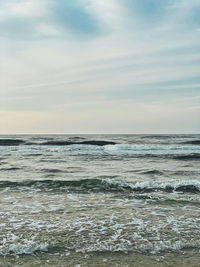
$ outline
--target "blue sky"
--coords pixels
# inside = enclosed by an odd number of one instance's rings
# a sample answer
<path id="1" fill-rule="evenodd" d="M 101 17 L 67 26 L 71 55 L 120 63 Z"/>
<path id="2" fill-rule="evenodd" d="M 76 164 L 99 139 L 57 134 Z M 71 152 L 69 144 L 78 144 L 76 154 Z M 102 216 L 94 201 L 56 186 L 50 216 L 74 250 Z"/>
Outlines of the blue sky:
<path id="1" fill-rule="evenodd" d="M 0 134 L 31 133 L 200 133 L 200 0 L 75 0 L 71 1 L 61 0 L 0 0 L 0 66 L 1 70 L 0 89 Z"/>

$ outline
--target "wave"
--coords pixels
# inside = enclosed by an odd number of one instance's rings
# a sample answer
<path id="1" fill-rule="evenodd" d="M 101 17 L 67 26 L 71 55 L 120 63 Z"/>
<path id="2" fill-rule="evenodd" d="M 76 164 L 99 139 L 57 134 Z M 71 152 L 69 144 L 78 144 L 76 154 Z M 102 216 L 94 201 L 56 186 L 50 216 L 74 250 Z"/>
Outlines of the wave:
<path id="1" fill-rule="evenodd" d="M 200 146 L 188 146 L 179 145 L 175 144 L 176 145 L 170 144 L 146 144 L 133 144 L 135 145 L 129 144 L 117 144 L 113 145 L 106 145 L 105 147 L 105 151 L 110 152 L 115 152 L 132 153 L 145 151 L 149 151 L 149 153 L 157 153 L 157 151 L 160 152 L 165 155 L 165 153 L 167 154 L 184 152 L 200 150 Z"/>
<path id="2" fill-rule="evenodd" d="M 30 239 L 24 238 L 22 239 L 14 234 L 9 234 L 9 239 L 5 238 L 0 246 L 0 256 L 7 257 L 13 256 L 28 255 L 34 255 L 38 252 L 49 253 L 58 255 L 59 251 L 62 253 L 64 248 L 68 253 L 72 252 L 79 253 L 101 253 L 116 252 L 129 253 L 134 252 L 138 253 L 159 254 L 165 252 L 178 252 L 184 250 L 191 250 L 200 248 L 200 244 L 199 240 L 193 240 L 195 239 L 187 240 L 183 239 L 179 240 L 160 240 L 141 242 L 133 242 L 133 240 L 130 240 L 123 236 L 117 243 L 115 238 L 118 237 L 120 230 L 116 235 L 105 241 L 97 239 L 96 242 L 89 243 L 85 242 L 82 244 L 83 246 L 77 248 L 71 247 L 66 246 L 66 244 L 56 244 L 50 246 L 47 242 L 40 242 L 36 241 L 34 237 Z"/>
<path id="3" fill-rule="evenodd" d="M 111 145 L 115 145 L 116 143 L 111 141 L 95 140 L 77 141 L 56 140 L 50 140 L 45 142 L 39 143 L 32 142 L 28 142 L 24 140 L 16 139 L 0 139 L 0 146 L 15 146 L 24 145 L 28 146 L 33 145 L 52 146 L 60 146 L 79 145 L 89 145 L 100 146 Z M 78 138 L 72 138 L 75 140 Z"/>
<path id="4" fill-rule="evenodd" d="M 146 159 L 151 158 L 159 159 L 174 160 L 188 161 L 195 160 L 200 160 L 200 153 L 188 153 L 185 151 L 182 152 L 184 153 L 176 154 L 176 152 L 178 150 L 166 150 L 160 151 L 159 149 L 155 150 L 157 149 L 143 149 L 145 150 L 140 149 L 133 151 L 135 150 L 128 149 L 126 150 L 122 148 L 118 149 L 114 148 L 116 146 L 113 146 L 113 148 L 109 148 L 105 147 L 105 151 L 110 155 L 123 155 L 124 157 L 133 158 L 142 158 Z"/>
<path id="5" fill-rule="evenodd" d="M 123 189 L 127 189 L 133 191 L 147 192 L 158 191 L 174 192 L 175 191 L 186 192 L 190 192 L 195 193 L 200 192 L 200 181 L 194 180 L 177 181 L 173 181 L 159 182 L 148 182 L 150 181 L 144 182 L 138 182 L 134 183 L 126 182 L 118 180 L 106 179 L 106 183 L 112 184 L 123 190 Z"/>
<path id="6" fill-rule="evenodd" d="M 29 153 L 31 154 L 26 154 L 23 156 L 28 157 L 39 157 L 44 155 L 40 153 Z"/>
<path id="7" fill-rule="evenodd" d="M 28 254 L 32 254 L 39 251 L 43 252 L 47 252 L 49 247 L 47 243 L 45 242 L 37 242 L 34 237 L 31 239 L 21 239 L 20 237 L 13 234 L 9 234 L 6 239 L 5 237 L 2 244 L 0 244 L 0 256 L 19 255 Z"/>
<path id="8" fill-rule="evenodd" d="M 147 135 L 140 137 L 143 139 L 149 139 L 147 138 L 152 139 L 150 138 L 156 139 L 154 138 L 159 139 L 166 139 L 173 138 L 177 138 L 177 136 L 175 135 Z"/>
<path id="9" fill-rule="evenodd" d="M 146 171 L 139 171 L 140 174 L 154 175 L 161 175 L 165 174 L 161 171 L 157 170 L 150 170 Z"/>
<path id="10" fill-rule="evenodd" d="M 196 180 L 174 181 L 175 180 L 164 182 L 148 182 L 150 181 L 142 182 L 128 182 L 120 180 L 111 179 L 110 177 L 105 179 L 86 179 L 70 181 L 60 180 L 28 180 L 20 182 L 2 181 L 0 183 L 0 188 L 10 188 L 15 189 L 20 188 L 24 188 L 27 190 L 31 189 L 35 189 L 43 191 L 62 191 L 82 193 L 97 192 L 137 192 L 146 193 L 156 191 L 164 191 L 170 193 L 174 192 L 199 193 L 200 191 L 200 181 Z"/>
<path id="11" fill-rule="evenodd" d="M 15 171 L 20 170 L 23 168 L 17 167 L 9 167 L 7 168 L 1 168 L 0 171 Z"/>
<path id="12" fill-rule="evenodd" d="M 0 139 L 0 146 L 16 146 L 21 145 L 25 143 L 25 141 L 18 139 Z"/>
<path id="13" fill-rule="evenodd" d="M 62 173 L 63 171 L 59 169 L 55 169 L 45 168 L 40 170 L 43 172 L 48 173 Z"/>
<path id="14" fill-rule="evenodd" d="M 87 139 L 85 137 L 75 136 L 68 138 L 71 140 L 82 140 Z"/>
<path id="15" fill-rule="evenodd" d="M 190 141 L 183 142 L 180 144 L 184 144 L 189 145 L 187 144 L 192 145 L 200 145 L 200 140 L 192 140 Z"/>
<path id="16" fill-rule="evenodd" d="M 115 244 L 108 242 L 98 242 L 98 241 L 94 244 L 84 247 L 86 248 L 77 249 L 76 252 L 88 253 L 93 252 L 122 252 L 126 253 L 133 252 L 154 254 L 158 254 L 164 252 L 177 252 L 182 250 L 191 249 L 196 249 L 200 248 L 200 242 L 197 240 L 185 241 L 187 240 L 179 240 L 159 241 L 147 242 L 143 244 L 139 243 L 131 244 L 133 243 L 128 240 L 122 240 L 125 242 L 120 242 L 123 244 L 113 243 Z"/>
<path id="17" fill-rule="evenodd" d="M 50 141 L 39 144 L 42 145 L 51 145 L 60 146 L 77 145 L 90 145 L 101 146 L 110 145 L 114 145 L 117 143 L 109 141 L 103 141 L 91 140 L 89 141 L 81 141 L 77 142 L 65 141 Z"/>
<path id="18" fill-rule="evenodd" d="M 178 155 L 173 156 L 173 159 L 180 160 L 186 160 L 184 161 L 191 160 L 200 160 L 200 153 L 190 153 L 192 154 Z"/>
<path id="19" fill-rule="evenodd" d="M 97 154 L 111 155 L 112 156 L 116 155 L 120 155 L 137 158 L 146 158 L 153 157 L 162 159 L 189 160 L 200 160 L 200 145 L 196 145 L 192 144 L 191 145 L 171 144 L 133 144 L 118 144 L 114 142 L 110 141 L 98 140 L 83 140 L 79 141 L 67 140 L 48 140 L 35 143 L 36 142 L 30 142 L 26 140 L 14 139 L 0 139 L 0 146 L 20 146 L 20 148 L 24 149 L 24 146 L 38 146 L 36 147 L 31 147 L 31 149 L 38 149 L 42 150 L 50 147 L 51 146 L 62 146 L 67 148 L 65 149 L 79 154 L 84 153 L 88 154 L 92 153 L 92 155 Z M 30 153 L 26 156 L 36 156 L 41 155 L 41 153 L 37 154 Z"/>

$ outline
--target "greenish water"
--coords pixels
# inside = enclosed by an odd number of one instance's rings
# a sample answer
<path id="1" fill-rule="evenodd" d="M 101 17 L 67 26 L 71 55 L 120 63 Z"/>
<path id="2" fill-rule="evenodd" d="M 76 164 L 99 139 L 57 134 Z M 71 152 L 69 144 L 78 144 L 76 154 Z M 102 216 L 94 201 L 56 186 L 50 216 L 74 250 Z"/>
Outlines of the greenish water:
<path id="1" fill-rule="evenodd" d="M 200 154 L 199 135 L 146 136 L 137 135 L 102 136 L 5 136 L 0 138 L 0 266 L 174 266 L 199 266 L 200 229 Z"/>

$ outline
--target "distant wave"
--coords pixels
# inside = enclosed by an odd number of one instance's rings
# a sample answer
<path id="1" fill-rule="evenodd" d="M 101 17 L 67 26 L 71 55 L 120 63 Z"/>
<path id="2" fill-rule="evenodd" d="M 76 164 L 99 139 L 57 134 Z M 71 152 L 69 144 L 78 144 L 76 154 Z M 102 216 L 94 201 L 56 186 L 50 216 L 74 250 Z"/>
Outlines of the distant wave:
<path id="1" fill-rule="evenodd" d="M 116 144 L 114 145 L 109 145 L 105 147 L 105 150 L 108 152 L 113 152 L 118 151 L 125 152 L 144 151 L 149 151 L 149 153 L 156 151 L 160 151 L 169 153 L 171 152 L 176 153 L 193 151 L 200 150 L 200 146 L 199 145 L 195 146 L 190 145 L 186 146 L 174 144 L 133 144 Z"/>
<path id="2" fill-rule="evenodd" d="M 178 155 L 173 156 L 174 159 L 179 160 L 200 160 L 200 153 L 191 153 L 193 154 Z"/>
<path id="3" fill-rule="evenodd" d="M 20 182 L 2 181 L 0 183 L 0 188 L 10 188 L 15 189 L 20 188 L 24 188 L 27 190 L 31 189 L 35 189 L 43 191 L 55 191 L 78 192 L 82 193 L 97 192 L 142 192 L 146 193 L 156 191 L 164 191 L 169 193 L 174 192 L 179 192 L 200 193 L 200 181 L 194 180 L 177 181 L 155 182 L 139 182 L 133 183 L 107 178 L 105 179 L 86 179 L 70 181 L 58 180 L 28 180 Z"/>
<path id="4" fill-rule="evenodd" d="M 146 135 L 141 137 L 143 139 L 151 138 L 150 139 L 152 138 L 161 139 L 176 138 L 176 136 L 174 135 Z"/>
<path id="5" fill-rule="evenodd" d="M 10 146 L 29 145 L 33 145 L 52 146 L 60 146 L 79 145 L 91 145 L 100 146 L 111 145 L 115 145 L 116 143 L 111 141 L 95 140 L 77 141 L 72 141 L 58 140 L 52 141 L 52 140 L 40 143 L 28 142 L 24 141 L 26 140 L 14 139 L 0 139 L 0 146 Z M 75 137 L 74 139 L 76 140 Z"/>
<path id="6" fill-rule="evenodd" d="M 114 145 L 117 143 L 109 141 L 103 141 L 91 140 L 89 141 L 81 141 L 77 142 L 63 141 L 50 141 L 39 144 L 42 145 L 51 145 L 60 146 L 77 145 L 90 145 L 101 146 L 110 145 Z"/>
<path id="7" fill-rule="evenodd" d="M 167 159 L 183 161 L 190 161 L 194 160 L 196 161 L 200 160 L 200 153 L 183 154 L 153 154 L 147 153 L 149 154 L 135 154 L 131 155 L 131 157 L 138 158 L 152 158 Z"/>
<path id="8" fill-rule="evenodd" d="M 0 146 L 17 146 L 25 143 L 25 141 L 18 139 L 0 139 Z"/>
<path id="9" fill-rule="evenodd" d="M 190 140 L 192 141 L 187 141 L 180 144 L 183 144 L 196 145 L 200 145 L 200 140 Z"/>
<path id="10" fill-rule="evenodd" d="M 157 170 L 149 170 L 147 171 L 139 171 L 140 174 L 144 174 L 157 175 L 161 175 L 165 174 L 161 171 Z"/>
<path id="11" fill-rule="evenodd" d="M 9 167 L 7 168 L 1 168 L 0 171 L 15 171 L 20 170 L 23 168 L 17 167 Z"/>
<path id="12" fill-rule="evenodd" d="M 64 138 L 60 140 L 55 138 L 55 140 L 42 140 L 39 142 L 33 142 L 27 139 L 0 139 L 0 146 L 20 146 L 20 149 L 24 149 L 28 151 L 27 146 L 31 149 L 42 150 L 48 149 L 52 147 L 66 147 L 65 150 L 68 150 L 74 154 L 86 154 L 90 155 L 91 153 L 94 157 L 95 154 L 102 155 L 107 156 L 105 155 L 113 156 L 117 155 L 125 157 L 138 158 L 151 158 L 188 161 L 193 160 L 194 161 L 200 160 L 200 149 L 199 140 L 188 141 L 188 143 L 181 144 L 142 144 L 144 143 L 136 144 L 118 143 L 118 144 L 112 141 L 100 140 L 72 140 L 68 139 L 64 140 Z M 27 152 L 27 157 L 34 156 L 43 155 L 40 153 L 31 153 L 30 150 L 28 154 Z"/>
<path id="13" fill-rule="evenodd" d="M 41 171 L 47 173 L 45 172 L 50 173 L 62 173 L 63 171 L 59 169 L 45 168 L 43 169 L 41 169 Z"/>

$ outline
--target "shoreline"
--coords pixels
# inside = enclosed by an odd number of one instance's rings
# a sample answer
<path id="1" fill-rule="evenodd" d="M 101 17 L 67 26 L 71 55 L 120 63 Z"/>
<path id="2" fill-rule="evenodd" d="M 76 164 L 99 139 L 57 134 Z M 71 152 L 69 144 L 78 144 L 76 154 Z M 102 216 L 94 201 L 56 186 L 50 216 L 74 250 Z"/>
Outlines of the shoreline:
<path id="1" fill-rule="evenodd" d="M 147 267 L 145 266 L 157 267 L 170 266 L 195 267 L 199 265 L 200 259 L 200 253 L 197 251 L 183 251 L 178 253 L 170 252 L 165 253 L 158 255 L 145 254 L 135 253 L 130 253 L 126 254 L 122 253 L 89 253 L 85 254 L 81 253 L 75 253 L 75 252 L 63 254 L 58 254 L 42 253 L 34 255 L 22 255 L 17 257 L 13 256 L 7 257 L 0 257 L 0 266 L 22 266 L 26 267 L 31 266 L 64 266 L 68 267 L 73 266 L 79 267 L 84 266 L 99 266 L 103 267 L 110 266 L 130 267 L 134 266 Z"/>

